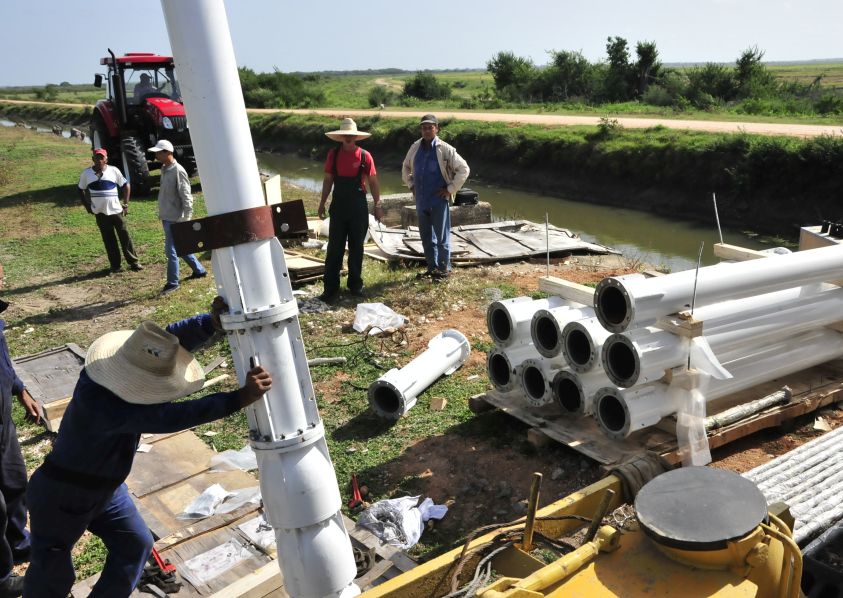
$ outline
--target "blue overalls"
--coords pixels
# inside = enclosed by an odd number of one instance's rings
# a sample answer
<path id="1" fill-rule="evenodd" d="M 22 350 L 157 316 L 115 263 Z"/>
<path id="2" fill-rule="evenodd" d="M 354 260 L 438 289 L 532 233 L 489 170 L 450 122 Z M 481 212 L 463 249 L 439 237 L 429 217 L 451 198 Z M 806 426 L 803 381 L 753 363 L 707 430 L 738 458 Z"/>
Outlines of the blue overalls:
<path id="1" fill-rule="evenodd" d="M 75 579 L 71 555 L 73 546 L 87 529 L 102 539 L 109 553 L 100 578 L 90 593 L 91 598 L 127 598 L 137 585 L 153 544 L 152 535 L 133 503 L 124 481 L 130 471 L 141 433 L 165 433 L 178 431 L 227 416 L 239 409 L 239 391 L 212 394 L 193 401 L 145 405 L 126 402 L 93 380 L 82 370 L 52 451 L 31 478 L 27 492 L 32 535 L 31 562 L 26 574 L 24 595 L 28 598 L 67 598 Z M 210 315 L 202 315 L 170 325 L 166 329 L 178 337 L 182 346 L 189 350 L 206 341 L 213 332 Z"/>
<path id="2" fill-rule="evenodd" d="M 442 174 L 437 158 L 436 139 L 426 149 L 424 141 L 420 145 L 413 162 L 413 182 L 420 237 L 423 245 L 428 271 L 448 272 L 450 268 L 450 220 L 449 201 L 436 195 L 437 191 L 448 186 Z"/>
<path id="3" fill-rule="evenodd" d="M 27 484 L 27 473 L 17 436 L 16 428 L 12 418 L 12 397 L 22 392 L 24 385 L 15 372 L 9 354 L 7 342 L 4 334 L 5 322 L 0 319 L 0 583 L 11 575 L 14 560 L 28 560 L 30 545 L 29 534 L 26 529 L 27 513 L 25 495 Z"/>

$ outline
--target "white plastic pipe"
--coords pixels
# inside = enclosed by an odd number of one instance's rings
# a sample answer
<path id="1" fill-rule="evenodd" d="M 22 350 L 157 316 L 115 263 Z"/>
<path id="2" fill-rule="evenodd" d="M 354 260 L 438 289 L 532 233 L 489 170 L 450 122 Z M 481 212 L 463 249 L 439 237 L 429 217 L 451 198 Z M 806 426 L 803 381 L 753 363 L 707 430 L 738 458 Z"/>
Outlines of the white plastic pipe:
<path id="1" fill-rule="evenodd" d="M 530 323 L 534 313 L 540 309 L 547 309 L 570 304 L 559 297 L 553 296 L 543 299 L 534 300 L 529 297 L 523 296 L 514 298 L 492 302 L 487 309 L 487 326 L 489 334 L 495 344 L 500 347 L 508 347 L 516 343 L 522 344 L 530 342 Z"/>
<path id="2" fill-rule="evenodd" d="M 833 330 L 821 330 L 803 333 L 786 340 L 770 344 L 752 353 L 722 364 L 733 374 L 733 378 L 725 380 L 709 380 L 707 388 L 702 390 L 707 402 L 773 379 L 793 373 L 843 356 L 843 335 Z M 679 393 L 669 393 L 667 384 L 656 382 L 628 389 L 609 387 L 598 390 L 594 398 L 595 412 L 598 423 L 609 436 L 617 438 L 625 437 L 636 431 L 656 424 L 662 418 L 676 412 L 679 406 L 675 401 L 679 397 Z"/>
<path id="3" fill-rule="evenodd" d="M 494 348 L 487 356 L 487 375 L 493 386 L 500 392 L 509 392 L 516 388 L 518 373 L 523 362 L 528 359 L 537 359 L 541 357 L 531 343 L 524 345 L 514 345 L 509 349 Z"/>
<path id="4" fill-rule="evenodd" d="M 835 245 L 827 247 L 735 263 L 723 263 L 699 269 L 699 275 L 696 286 L 696 307 L 708 305 L 714 302 L 745 297 L 838 278 L 843 270 L 843 246 Z M 690 308 L 695 282 L 695 270 L 690 270 L 647 279 L 639 274 L 606 278 L 598 284 L 595 294 L 596 315 L 609 331 L 618 332 L 655 323 L 660 317 Z"/>
<path id="5" fill-rule="evenodd" d="M 544 357 L 550 359 L 561 357 L 564 363 L 563 346 L 563 329 L 570 322 L 595 316 L 593 308 L 579 305 L 537 309 L 534 313 L 530 325 L 530 334 L 532 342 L 538 352 Z"/>
<path id="6" fill-rule="evenodd" d="M 369 404 L 376 414 L 386 419 L 397 420 L 409 411 L 415 404 L 419 395 L 442 375 L 450 375 L 465 363 L 470 354 L 470 344 L 463 334 L 452 328 L 440 333 L 430 340 L 426 350 L 402 368 L 393 368 L 370 385 L 368 392 Z"/>
<path id="7" fill-rule="evenodd" d="M 696 310 L 695 318 L 703 322 L 705 338 L 714 353 L 721 362 L 729 359 L 728 354 L 745 352 L 752 347 L 838 322 L 843 320 L 843 288 L 832 285 L 811 285 L 763 295 L 713 304 Z M 603 344 L 602 362 L 604 369 L 613 383 L 621 387 L 629 387 L 660 379 L 666 370 L 679 366 L 687 361 L 688 347 L 681 337 L 658 328 L 648 327 L 611 335 Z"/>
<path id="8" fill-rule="evenodd" d="M 600 323 L 596 317 L 591 317 L 567 323 L 562 331 L 562 347 L 563 355 L 573 371 L 581 373 L 589 372 L 595 368 L 602 369 L 601 355 L 604 342 L 610 334 Z"/>
<path id="9" fill-rule="evenodd" d="M 262 494 L 267 517 L 275 532 L 285 591 L 293 597 L 348 597 L 360 594 L 354 582 L 356 571 L 350 540 L 343 524 L 340 495 L 319 416 L 283 250 L 276 238 L 213 250 L 212 265 L 219 292 L 230 307 L 230 314 L 222 318 L 231 346 L 234 366 L 241 385 L 252 360 L 259 362 L 273 375 L 273 388 L 262 400 L 247 409 L 251 442 L 258 459 Z M 181 87 L 208 213 L 216 215 L 264 205 L 264 201 L 223 0 L 161 0 Z"/>
<path id="10" fill-rule="evenodd" d="M 532 358 L 524 360 L 520 367 L 516 368 L 517 376 L 521 387 L 528 402 L 532 405 L 538 407 L 551 403 L 553 398 L 550 381 L 552 381 L 556 370 L 549 365 L 546 360 L 539 358 Z"/>
<path id="11" fill-rule="evenodd" d="M 611 383 L 602 371 L 590 371 L 582 374 L 566 370 L 560 370 L 555 375 L 552 381 L 551 388 L 554 401 L 561 407 L 564 412 L 577 415 L 591 415 L 594 411 L 594 397 L 598 390 L 608 387 Z"/>

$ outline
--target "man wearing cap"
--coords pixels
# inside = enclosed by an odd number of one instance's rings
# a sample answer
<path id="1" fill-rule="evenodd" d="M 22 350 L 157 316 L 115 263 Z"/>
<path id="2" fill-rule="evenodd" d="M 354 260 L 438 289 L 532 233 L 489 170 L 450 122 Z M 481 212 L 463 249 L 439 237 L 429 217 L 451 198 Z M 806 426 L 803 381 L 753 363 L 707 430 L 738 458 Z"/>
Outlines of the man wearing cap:
<path id="1" fill-rule="evenodd" d="M 165 254 L 167 258 L 167 279 L 161 293 L 167 294 L 179 288 L 179 259 L 174 245 L 171 227 L 173 223 L 190 220 L 192 216 L 193 200 L 189 177 L 185 169 L 175 160 L 173 144 L 167 140 L 159 140 L 156 145 L 146 151 L 155 153 L 155 159 L 162 164 L 158 197 L 159 218 L 162 222 L 165 239 Z M 188 279 L 205 278 L 207 271 L 193 254 L 182 256 L 193 272 Z"/>
<path id="2" fill-rule="evenodd" d="M 130 471 L 142 433 L 171 433 L 225 417 L 257 401 L 271 388 L 272 378 L 260 365 L 247 373 L 244 386 L 238 390 L 211 394 L 199 399 L 175 403 L 171 402 L 203 389 L 204 370 L 188 351 L 207 341 L 219 325 L 219 314 L 227 309 L 223 300 L 217 297 L 210 313 L 171 324 L 166 330 L 147 320 L 134 331 L 126 330 L 107 333 L 92 343 L 51 453 L 32 476 L 27 491 L 31 529 L 31 561 L 25 577 L 25 595 L 29 598 L 66 598 L 75 580 L 71 552 L 74 545 L 87 529 L 102 539 L 109 552 L 101 576 L 89 595 L 93 598 L 128 597 L 137 585 L 153 544 L 152 535 L 135 507 L 124 482 Z"/>
<path id="3" fill-rule="evenodd" d="M 411 145 L 402 165 L 402 179 L 413 193 L 416 204 L 419 231 L 425 254 L 427 271 L 419 276 L 430 276 L 435 281 L 447 279 L 450 268 L 450 199 L 463 185 L 469 176 L 470 170 L 467 163 L 452 146 L 438 138 L 438 120 L 434 115 L 428 114 L 422 117 L 420 125 L 422 137 Z"/>
<path id="4" fill-rule="evenodd" d="M 145 95 L 156 92 L 159 90 L 152 85 L 150 74 L 144 73 L 140 75 L 140 81 L 135 86 L 133 90 L 133 95 L 136 101 L 139 101 Z"/>
<path id="5" fill-rule="evenodd" d="M 27 483 L 27 474 L 12 416 L 12 396 L 16 397 L 23 406 L 27 416 L 39 421 L 40 417 L 37 405 L 14 370 L 4 332 L 5 322 L 0 318 L 0 598 L 13 598 L 21 595 L 23 590 L 23 578 L 12 574 L 13 564 L 29 561 L 30 541 L 29 534 L 25 528 L 27 520 L 25 494 Z M 0 290 L 3 286 L 4 272 L 0 263 Z M 9 305 L 0 299 L 0 314 Z"/>
<path id="6" fill-rule="evenodd" d="M 368 205 L 366 197 L 366 185 L 368 184 L 373 200 L 375 218 L 379 221 L 382 217 L 382 208 L 380 204 L 380 190 L 374 161 L 370 153 L 357 146 L 356 141 L 368 138 L 370 134 L 358 130 L 355 121 L 350 118 L 344 118 L 338 130 L 327 132 L 327 137 L 342 144 L 329 151 L 324 168 L 324 178 L 318 212 L 320 218 L 325 218 L 327 197 L 331 193 L 329 236 L 325 267 L 323 292 L 318 298 L 327 303 L 333 303 L 339 296 L 340 276 L 346 243 L 348 244 L 348 271 L 347 286 L 351 294 L 358 297 L 363 295 L 362 263 L 364 242 L 368 226 Z"/>
<path id="7" fill-rule="evenodd" d="M 131 269 L 136 271 L 142 269 L 126 226 L 125 217 L 128 213 L 128 207 L 131 190 L 130 186 L 119 169 L 108 164 L 108 154 L 104 148 L 95 148 L 92 157 L 93 165 L 81 173 L 78 187 L 81 201 L 88 212 L 94 214 L 108 257 L 111 272 L 115 273 L 121 271 L 121 246 L 123 256 Z M 123 189 L 123 203 L 119 200 L 118 187 Z"/>

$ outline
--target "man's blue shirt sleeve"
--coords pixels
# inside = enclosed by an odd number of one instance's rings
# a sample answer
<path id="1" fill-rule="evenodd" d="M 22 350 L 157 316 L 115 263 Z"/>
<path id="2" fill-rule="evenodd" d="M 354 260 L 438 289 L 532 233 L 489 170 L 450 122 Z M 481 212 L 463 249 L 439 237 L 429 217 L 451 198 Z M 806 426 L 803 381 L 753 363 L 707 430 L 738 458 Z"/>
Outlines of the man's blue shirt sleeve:
<path id="1" fill-rule="evenodd" d="M 210 314 L 203 314 L 172 323 L 166 327 L 166 331 L 174 335 L 178 338 L 181 345 L 187 350 L 192 352 L 210 340 L 216 331 L 213 325 Z"/>

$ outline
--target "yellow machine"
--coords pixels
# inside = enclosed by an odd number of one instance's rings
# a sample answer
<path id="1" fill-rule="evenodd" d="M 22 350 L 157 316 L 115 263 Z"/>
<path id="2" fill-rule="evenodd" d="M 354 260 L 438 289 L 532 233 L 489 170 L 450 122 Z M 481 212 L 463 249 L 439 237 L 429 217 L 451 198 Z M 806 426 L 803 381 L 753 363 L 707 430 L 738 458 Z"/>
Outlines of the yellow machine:
<path id="1" fill-rule="evenodd" d="M 621 505 L 622 479 L 613 475 L 535 513 L 535 523 L 529 514 L 525 521 L 509 525 L 470 542 L 466 546 L 432 560 L 363 594 L 367 598 L 428 598 L 448 596 L 492 598 L 707 597 L 797 598 L 800 594 L 802 556 L 783 517 L 769 512 L 763 495 L 751 482 L 732 472 L 704 467 L 692 467 L 666 472 L 643 486 L 635 498 L 635 514 L 612 525 L 601 525 L 605 513 Z M 534 537 L 558 540 L 589 521 L 590 527 L 575 549 L 548 564 L 531 555 Z M 535 502 L 537 489 L 530 498 Z M 487 582 L 482 575 L 491 573 Z"/>

